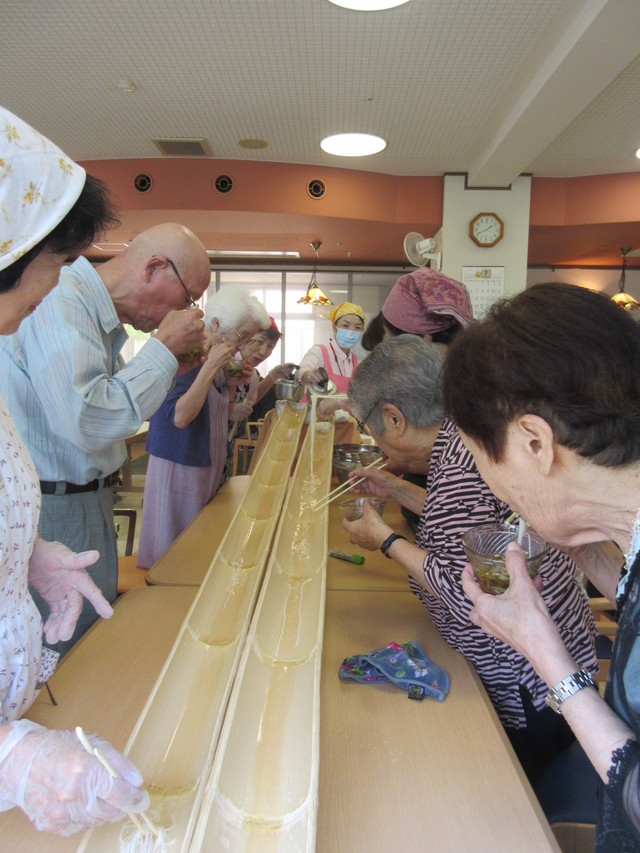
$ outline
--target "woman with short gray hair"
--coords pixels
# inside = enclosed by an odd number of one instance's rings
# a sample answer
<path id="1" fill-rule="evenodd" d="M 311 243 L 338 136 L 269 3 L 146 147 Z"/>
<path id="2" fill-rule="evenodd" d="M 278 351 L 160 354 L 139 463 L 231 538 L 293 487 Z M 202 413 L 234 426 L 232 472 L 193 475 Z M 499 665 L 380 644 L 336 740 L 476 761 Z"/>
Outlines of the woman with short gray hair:
<path id="1" fill-rule="evenodd" d="M 148 569 L 166 551 L 176 538 L 214 496 L 224 480 L 228 441 L 229 387 L 246 380 L 254 369 L 249 365 L 245 376 L 244 368 L 234 361 L 233 354 L 260 329 L 269 327 L 269 318 L 265 309 L 249 291 L 240 287 L 225 287 L 210 297 L 205 308 L 205 336 L 209 349 L 201 364 L 177 377 L 175 384 L 156 413 L 150 418 L 147 445 L 149 456 L 143 502 L 144 506 L 137 565 Z"/>
<path id="2" fill-rule="evenodd" d="M 553 756 L 573 741 L 565 722 L 545 706 L 546 685 L 520 653 L 473 625 L 469 617 L 472 605 L 461 587 L 461 576 L 467 560 L 460 540 L 467 530 L 480 524 L 505 522 L 512 509 L 493 495 L 478 473 L 471 454 L 465 449 L 454 421 L 444 418 L 441 378 L 443 359 L 439 346 L 411 335 L 402 335 L 380 343 L 355 372 L 349 392 L 352 413 L 368 424 L 376 445 L 402 470 L 414 470 L 428 460 L 427 492 L 386 471 L 365 468 L 352 474 L 367 479 L 356 491 L 394 499 L 421 515 L 414 544 L 396 532 L 368 505 L 361 520 L 343 523 L 353 543 L 370 550 L 379 549 L 408 572 L 410 587 L 429 612 L 443 638 L 473 663 L 529 778 L 534 783 Z M 586 596 L 576 577 L 576 567 L 566 555 L 551 548 L 539 571 L 543 584 L 542 595 L 559 631 L 582 666 L 594 672 L 598 669 L 594 650 L 595 628 Z"/>

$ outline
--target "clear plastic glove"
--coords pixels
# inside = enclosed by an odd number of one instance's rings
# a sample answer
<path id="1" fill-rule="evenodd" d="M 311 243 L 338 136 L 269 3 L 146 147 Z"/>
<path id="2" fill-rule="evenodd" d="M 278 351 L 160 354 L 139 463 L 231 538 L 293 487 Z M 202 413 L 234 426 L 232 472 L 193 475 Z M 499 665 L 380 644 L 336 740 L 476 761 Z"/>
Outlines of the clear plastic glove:
<path id="1" fill-rule="evenodd" d="M 48 542 L 38 537 L 29 562 L 28 583 L 40 594 L 50 607 L 50 614 L 44 626 L 45 636 L 49 643 L 67 640 L 71 637 L 82 609 L 83 597 L 90 601 L 98 614 L 104 618 L 108 618 L 113 614 L 113 610 L 85 569 L 97 561 L 99 552 L 94 550 L 78 553 L 73 552 L 63 544 L 58 542 Z"/>
<path id="2" fill-rule="evenodd" d="M 108 743 L 93 735 L 88 736 L 91 743 L 101 751 L 121 778 L 113 778 L 95 756 L 86 752 L 73 732 L 47 729 L 28 720 L 21 720 L 11 724 L 9 733 L 0 746 L 0 809 L 5 810 L 14 806 L 20 807 L 33 822 L 38 830 L 48 830 L 67 835 L 104 822 L 121 820 L 127 813 L 143 811 L 149 807 L 149 795 L 141 788 L 142 778 L 136 768 Z"/>
<path id="3" fill-rule="evenodd" d="M 286 363 L 284 364 L 278 365 L 271 369 L 268 374 L 273 382 L 283 379 L 288 379 L 294 372 L 298 365 L 291 363 Z"/>
<path id="4" fill-rule="evenodd" d="M 316 421 L 327 421 L 338 411 L 343 410 L 350 413 L 350 403 L 345 397 L 333 398 L 326 397 L 319 400 L 316 407 Z"/>
<path id="5" fill-rule="evenodd" d="M 324 382 L 324 378 L 323 374 L 319 368 L 315 370 L 307 370 L 301 375 L 300 380 L 305 384 L 321 384 Z"/>
<path id="6" fill-rule="evenodd" d="M 253 406 L 245 400 L 234 404 L 229 419 L 235 423 L 243 421 L 250 416 L 253 410 Z"/>

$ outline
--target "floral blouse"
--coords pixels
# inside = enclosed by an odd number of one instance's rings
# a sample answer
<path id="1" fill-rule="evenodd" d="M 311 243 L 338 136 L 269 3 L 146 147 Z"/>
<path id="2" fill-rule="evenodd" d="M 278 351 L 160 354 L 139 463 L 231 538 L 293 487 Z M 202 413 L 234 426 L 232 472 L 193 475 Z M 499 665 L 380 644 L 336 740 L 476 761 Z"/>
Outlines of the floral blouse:
<path id="1" fill-rule="evenodd" d="M 36 469 L 18 434 L 4 401 L 0 398 L 0 676 L 0 722 L 9 722 L 20 717 L 29 706 L 37 694 L 40 671 L 42 643 L 42 620 L 28 589 L 28 563 L 36 539 L 40 505 L 40 490 Z"/>

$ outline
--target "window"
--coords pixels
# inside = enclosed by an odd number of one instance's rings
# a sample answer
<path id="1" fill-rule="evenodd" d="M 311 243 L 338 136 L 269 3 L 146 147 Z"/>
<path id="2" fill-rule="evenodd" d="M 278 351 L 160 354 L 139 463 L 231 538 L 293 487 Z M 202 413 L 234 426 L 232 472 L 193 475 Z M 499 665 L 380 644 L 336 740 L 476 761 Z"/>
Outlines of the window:
<path id="1" fill-rule="evenodd" d="M 265 307 L 269 315 L 273 317 L 284 337 L 267 360 L 258 368 L 263 375 L 276 365 L 286 361 L 298 364 L 312 344 L 327 344 L 333 330 L 327 316 L 334 305 L 317 308 L 297 304 L 297 300 L 306 292 L 311 272 L 290 271 L 230 270 L 212 270 L 211 285 L 199 301 L 203 309 L 209 294 L 219 287 L 240 286 L 247 288 Z M 403 274 L 403 270 L 375 270 L 371 271 L 319 271 L 317 277 L 319 286 L 336 306 L 346 300 L 360 305 L 364 310 L 367 323 L 378 314 L 393 284 Z M 126 327 L 130 337 L 122 352 L 124 359 L 129 360 L 138 352 L 148 335 Z M 366 356 L 367 352 L 356 346 L 354 351 L 359 359 Z"/>

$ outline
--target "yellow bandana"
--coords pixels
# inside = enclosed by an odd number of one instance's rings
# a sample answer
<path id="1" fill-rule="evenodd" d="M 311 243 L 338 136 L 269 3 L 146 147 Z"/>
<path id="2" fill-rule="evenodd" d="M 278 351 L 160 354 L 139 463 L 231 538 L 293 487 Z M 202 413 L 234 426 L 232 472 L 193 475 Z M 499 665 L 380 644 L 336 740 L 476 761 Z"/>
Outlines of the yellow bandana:
<path id="1" fill-rule="evenodd" d="M 335 308 L 330 311 L 328 317 L 331 322 L 335 324 L 340 317 L 347 315 L 355 315 L 362 319 L 363 323 L 365 322 L 365 316 L 362 308 L 354 303 L 347 302 L 343 302 Z"/>

